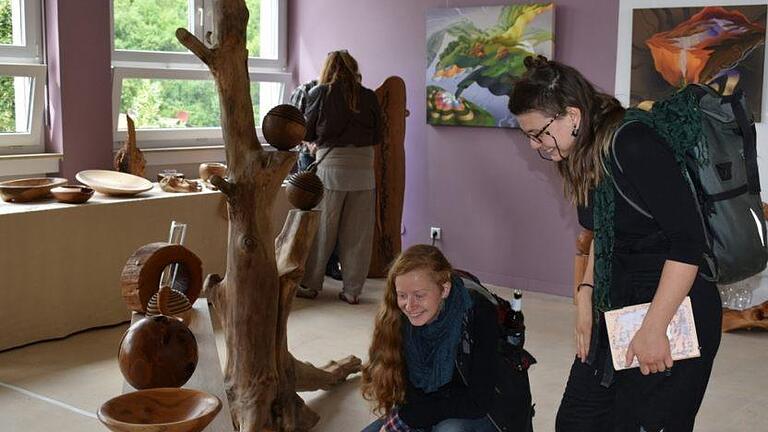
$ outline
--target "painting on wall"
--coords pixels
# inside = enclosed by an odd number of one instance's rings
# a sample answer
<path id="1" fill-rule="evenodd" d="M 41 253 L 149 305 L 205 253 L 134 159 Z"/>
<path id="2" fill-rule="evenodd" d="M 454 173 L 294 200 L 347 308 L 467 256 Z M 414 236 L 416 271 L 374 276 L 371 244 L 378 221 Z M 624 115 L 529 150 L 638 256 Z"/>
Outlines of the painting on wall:
<path id="1" fill-rule="evenodd" d="M 690 83 L 707 83 L 722 92 L 744 91 L 756 121 L 760 121 L 762 110 L 767 5 L 722 5 L 694 7 L 637 8 L 632 10 L 631 63 L 629 90 L 629 105 L 635 105 L 647 100 L 657 100 Z"/>
<path id="2" fill-rule="evenodd" d="M 553 54 L 554 8 L 552 3 L 540 4 L 521 4 L 502 6 L 432 9 L 427 11 L 427 68 L 426 72 L 427 122 L 434 125 L 474 126 L 512 128 L 517 127 L 516 118 L 507 110 L 508 94 L 513 87 L 514 80 L 525 71 L 523 60 L 528 55 L 543 55 L 551 59 Z"/>

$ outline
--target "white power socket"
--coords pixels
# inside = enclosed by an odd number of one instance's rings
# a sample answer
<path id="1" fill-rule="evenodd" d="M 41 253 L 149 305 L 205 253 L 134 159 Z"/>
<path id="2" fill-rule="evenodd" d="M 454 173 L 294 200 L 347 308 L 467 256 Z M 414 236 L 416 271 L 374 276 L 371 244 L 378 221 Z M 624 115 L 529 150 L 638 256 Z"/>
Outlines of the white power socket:
<path id="1" fill-rule="evenodd" d="M 441 228 L 437 227 L 431 227 L 430 230 L 430 239 L 437 240 L 441 239 Z"/>

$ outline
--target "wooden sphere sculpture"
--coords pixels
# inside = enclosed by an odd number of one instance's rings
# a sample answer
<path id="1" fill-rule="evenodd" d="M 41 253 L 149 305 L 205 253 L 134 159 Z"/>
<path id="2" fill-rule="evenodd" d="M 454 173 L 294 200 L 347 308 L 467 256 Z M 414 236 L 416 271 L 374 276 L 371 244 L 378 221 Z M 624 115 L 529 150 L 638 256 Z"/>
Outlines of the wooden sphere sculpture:
<path id="1" fill-rule="evenodd" d="M 323 197 L 324 191 L 324 187 L 322 182 L 318 176 L 313 172 L 309 171 L 303 171 L 291 175 L 288 179 L 288 185 L 286 189 L 288 199 L 291 204 L 298 209 L 307 211 L 312 209 L 319 204 Z"/>
<path id="2" fill-rule="evenodd" d="M 191 331 L 177 318 L 162 314 L 160 315 L 148 316 L 131 325 L 121 340 L 118 357 L 120 369 L 127 382 L 137 389 L 143 389 L 163 387 L 180 387 L 186 383 L 195 371 L 198 360 L 197 342 Z M 170 288 L 162 287 L 159 294 L 160 311 L 166 312 Z"/>
<path id="3" fill-rule="evenodd" d="M 303 115 L 295 106 L 288 104 L 283 104 L 275 107 L 270 110 L 263 119 L 262 124 L 262 130 L 267 143 L 282 151 L 287 151 L 299 145 L 305 136 L 306 128 L 305 120 Z"/>

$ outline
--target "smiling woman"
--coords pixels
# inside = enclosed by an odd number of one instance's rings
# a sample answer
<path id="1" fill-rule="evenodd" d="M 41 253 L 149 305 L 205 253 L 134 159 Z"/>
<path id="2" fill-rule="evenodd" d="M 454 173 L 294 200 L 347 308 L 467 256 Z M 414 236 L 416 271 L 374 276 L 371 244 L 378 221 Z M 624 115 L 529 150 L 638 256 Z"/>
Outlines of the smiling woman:
<path id="1" fill-rule="evenodd" d="M 363 369 L 363 396 L 374 403 L 376 411 L 384 416 L 366 428 L 364 432 L 426 430 L 434 432 L 467 431 L 525 430 L 523 426 L 529 420 L 530 394 L 525 376 L 524 382 L 501 378 L 511 376 L 497 350 L 499 332 L 496 307 L 482 295 L 465 287 L 463 279 L 456 274 L 440 249 L 426 245 L 415 245 L 402 252 L 392 265 L 387 278 L 385 293 L 376 322 L 367 365 Z"/>

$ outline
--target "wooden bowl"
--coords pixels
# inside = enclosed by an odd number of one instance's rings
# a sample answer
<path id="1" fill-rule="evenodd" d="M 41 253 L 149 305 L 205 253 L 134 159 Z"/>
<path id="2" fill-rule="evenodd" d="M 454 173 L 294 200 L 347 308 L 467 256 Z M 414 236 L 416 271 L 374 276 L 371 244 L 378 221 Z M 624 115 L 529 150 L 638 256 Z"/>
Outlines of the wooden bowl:
<path id="1" fill-rule="evenodd" d="M 85 186 L 68 184 L 63 186 L 55 187 L 50 191 L 56 200 L 63 203 L 78 204 L 84 203 L 90 199 L 94 193 L 94 189 Z"/>
<path id="2" fill-rule="evenodd" d="M 287 151 L 300 144 L 306 132 L 305 120 L 303 114 L 295 107 L 289 104 L 282 104 L 271 109 L 264 117 L 262 124 L 262 131 L 267 142 L 274 147 L 282 151 Z"/>
<path id="3" fill-rule="evenodd" d="M 158 388 L 160 389 L 141 390 L 121 395 L 107 401 L 98 409 L 98 418 L 106 427 L 115 432 L 198 432 L 203 430 L 215 417 L 221 409 L 221 401 L 215 396 L 199 390 L 178 388 Z"/>
<path id="4" fill-rule="evenodd" d="M 0 182 L 0 196 L 4 201 L 17 203 L 28 202 L 44 198 L 50 194 L 52 188 L 65 184 L 69 181 L 64 178 L 44 178 L 35 178 L 19 179 Z"/>
<path id="5" fill-rule="evenodd" d="M 199 167 L 199 173 L 200 179 L 204 182 L 208 182 L 213 175 L 217 175 L 223 178 L 226 176 L 227 167 L 224 163 L 210 162 L 208 163 L 201 163 Z"/>
<path id="6" fill-rule="evenodd" d="M 117 196 L 130 196 L 153 189 L 153 184 L 147 179 L 133 175 L 116 171 L 104 170 L 87 170 L 76 173 L 76 179 L 80 182 L 103 194 Z"/>

